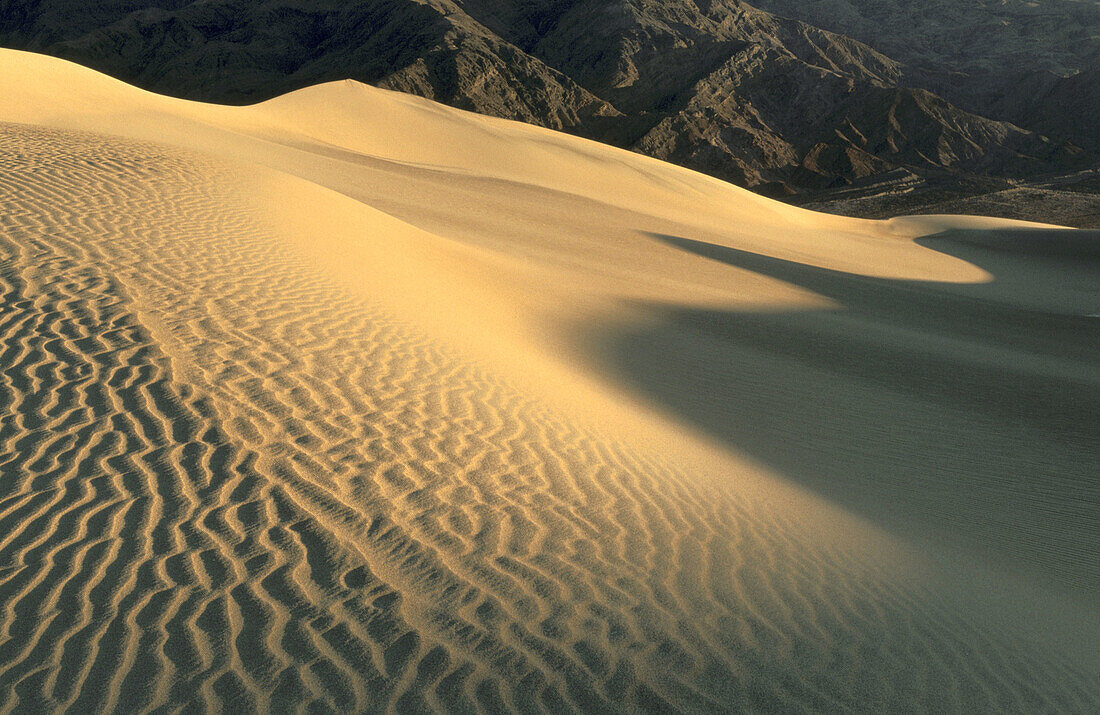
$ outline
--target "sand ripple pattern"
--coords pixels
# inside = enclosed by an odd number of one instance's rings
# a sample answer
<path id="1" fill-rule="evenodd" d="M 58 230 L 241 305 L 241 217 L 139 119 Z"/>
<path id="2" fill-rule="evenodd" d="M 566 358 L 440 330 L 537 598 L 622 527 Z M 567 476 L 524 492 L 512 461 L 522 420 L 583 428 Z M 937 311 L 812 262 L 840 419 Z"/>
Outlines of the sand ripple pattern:
<path id="1" fill-rule="evenodd" d="M 956 617 L 927 598 L 814 543 L 801 527 L 731 493 L 699 486 L 659 459 L 586 432 L 311 271 L 280 247 L 240 188 L 239 170 L 205 157 L 104 137 L 1 125 L 0 141 L 0 710 L 89 712 L 640 711 L 1084 711 L 1099 698 L 1095 678 Z"/>

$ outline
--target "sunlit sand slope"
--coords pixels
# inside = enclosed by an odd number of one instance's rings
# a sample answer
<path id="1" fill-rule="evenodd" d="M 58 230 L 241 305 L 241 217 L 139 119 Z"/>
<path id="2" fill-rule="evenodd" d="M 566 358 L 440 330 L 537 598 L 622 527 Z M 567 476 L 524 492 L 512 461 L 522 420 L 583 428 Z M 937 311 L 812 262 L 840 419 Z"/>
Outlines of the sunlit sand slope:
<path id="1" fill-rule="evenodd" d="M 1097 653 L 1097 422 L 1095 236 L 975 219 L 937 218 L 867 223 L 797 211 L 672 166 L 546 131 L 457 112 L 428 102 L 341 82 L 245 108 L 205 106 L 153 96 L 58 60 L 4 51 L 0 59 L 0 489 L 0 711 L 764 711 L 1091 712 L 1100 700 Z"/>

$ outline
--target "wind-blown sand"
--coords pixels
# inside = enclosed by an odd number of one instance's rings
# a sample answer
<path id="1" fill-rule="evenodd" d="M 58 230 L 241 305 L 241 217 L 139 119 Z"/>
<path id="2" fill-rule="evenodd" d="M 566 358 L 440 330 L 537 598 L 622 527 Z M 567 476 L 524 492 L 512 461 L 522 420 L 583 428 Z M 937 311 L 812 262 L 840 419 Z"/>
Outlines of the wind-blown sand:
<path id="1" fill-rule="evenodd" d="M 242 109 L 156 97 L 61 60 L 0 50 L 0 666 L 0 711 L 385 711 L 447 710 L 1089 712 L 1100 706 L 1100 548 L 1100 236 L 1028 224 L 953 216 L 863 222 L 794 209 L 671 165 L 537 128 L 478 116 L 354 83 L 325 84 Z"/>

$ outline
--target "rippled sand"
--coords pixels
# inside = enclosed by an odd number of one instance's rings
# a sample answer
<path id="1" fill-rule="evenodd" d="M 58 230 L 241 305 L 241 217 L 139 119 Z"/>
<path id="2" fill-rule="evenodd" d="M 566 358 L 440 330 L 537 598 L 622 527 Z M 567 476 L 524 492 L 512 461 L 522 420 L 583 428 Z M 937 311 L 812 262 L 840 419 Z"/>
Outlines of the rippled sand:
<path id="1" fill-rule="evenodd" d="M 465 113 L 352 83 L 323 85 L 244 109 L 159 98 L 56 59 L 0 50 L 0 595 L 0 711 L 763 711 L 1092 712 L 1100 705 L 1100 481 L 1100 341 L 1097 234 L 955 216 L 867 222 L 798 211 L 670 165 L 551 132 Z"/>

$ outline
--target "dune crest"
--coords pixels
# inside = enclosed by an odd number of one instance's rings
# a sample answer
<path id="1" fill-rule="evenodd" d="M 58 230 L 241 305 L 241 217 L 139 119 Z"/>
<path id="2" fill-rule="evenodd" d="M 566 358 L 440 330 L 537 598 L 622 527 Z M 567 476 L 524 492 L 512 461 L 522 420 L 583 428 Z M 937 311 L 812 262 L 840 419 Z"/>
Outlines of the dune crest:
<path id="1" fill-rule="evenodd" d="M 240 109 L 153 96 L 57 59 L 0 52 L 0 323 L 0 710 L 405 711 L 1037 711 L 1085 712 L 1098 702 L 1096 564 L 1095 397 L 1092 263 L 982 248 L 1001 231 L 1052 232 L 1052 228 L 953 217 L 894 223 L 839 219 L 791 208 L 679 168 L 556 133 L 474 115 L 352 83 L 333 83 Z M 1048 443 L 1008 453 L 1051 481 L 1004 480 L 979 462 L 1031 428 Z M 957 555 L 988 563 L 980 573 L 1000 600 L 967 591 L 949 567 Z M 937 482 L 968 470 L 985 482 L 954 494 L 958 508 L 937 501 Z M 890 434 L 890 422 L 919 431 L 944 414 L 958 441 Z M 869 419 L 836 410 L 836 396 L 865 398 Z M 1007 488 L 1022 489 L 1041 516 L 1029 515 Z M 1020 380 L 1027 405 L 1000 404 Z M 954 462 L 944 450 L 970 446 L 975 459 Z M 1020 537 L 1011 542 L 1001 518 L 1019 519 Z M 845 485 L 845 494 L 812 480 L 807 471 Z M 1034 629 L 1013 614 L 1037 608 Z M 944 383 L 928 366 L 963 376 Z M 801 433 L 783 433 L 785 409 Z"/>

